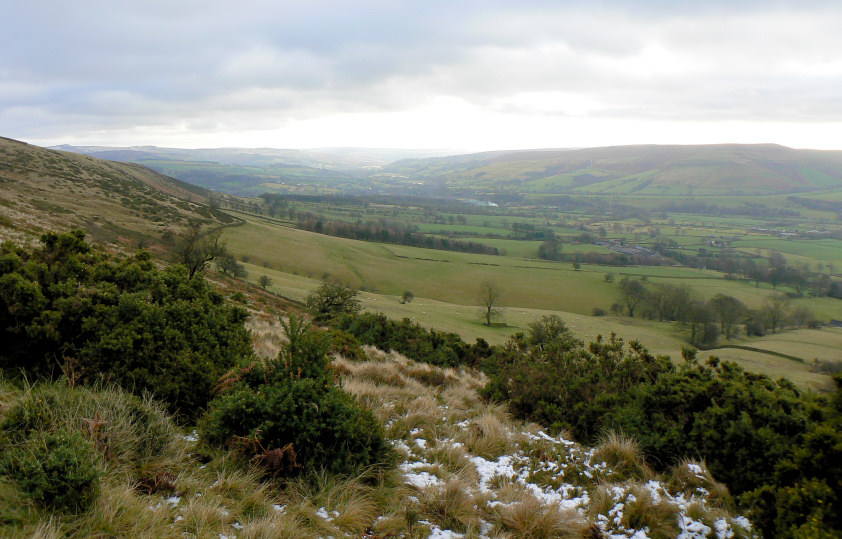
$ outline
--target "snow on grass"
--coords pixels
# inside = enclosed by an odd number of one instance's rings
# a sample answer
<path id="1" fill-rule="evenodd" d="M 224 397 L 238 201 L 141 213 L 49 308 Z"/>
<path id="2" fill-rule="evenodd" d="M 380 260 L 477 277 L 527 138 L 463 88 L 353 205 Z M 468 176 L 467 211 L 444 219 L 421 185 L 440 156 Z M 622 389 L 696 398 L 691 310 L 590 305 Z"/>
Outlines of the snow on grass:
<path id="1" fill-rule="evenodd" d="M 640 539 L 659 536 L 724 539 L 753 536 L 749 520 L 728 514 L 706 489 L 695 485 L 683 491 L 670 490 L 668 477 L 622 477 L 605 462 L 594 457 L 595 450 L 513 420 L 498 407 L 481 404 L 474 390 L 483 384 L 482 376 L 472 371 L 448 369 L 448 383 L 441 387 L 423 385 L 406 374 L 418 365 L 393 354 L 379 364 L 396 372 L 394 388 L 382 382 L 368 383 L 366 377 L 378 371 L 377 362 L 355 363 L 342 361 L 352 392 L 367 402 L 386 427 L 401 461 L 398 466 L 406 486 L 414 493 L 401 500 L 404 515 L 418 515 L 411 536 L 437 538 L 516 536 L 526 532 L 502 515 L 513 508 L 537 503 L 546 510 L 536 512 L 535 521 L 543 514 L 578 520 L 582 526 L 592 526 L 606 537 Z M 698 463 L 687 463 L 688 472 L 702 483 L 710 481 L 710 474 Z M 372 528 L 378 533 L 405 532 L 386 528 L 387 517 L 379 517 Z M 500 448 L 505 448 L 504 454 L 494 454 Z M 482 451 L 482 456 L 471 451 L 475 448 Z M 461 492 L 451 486 L 460 484 Z"/>

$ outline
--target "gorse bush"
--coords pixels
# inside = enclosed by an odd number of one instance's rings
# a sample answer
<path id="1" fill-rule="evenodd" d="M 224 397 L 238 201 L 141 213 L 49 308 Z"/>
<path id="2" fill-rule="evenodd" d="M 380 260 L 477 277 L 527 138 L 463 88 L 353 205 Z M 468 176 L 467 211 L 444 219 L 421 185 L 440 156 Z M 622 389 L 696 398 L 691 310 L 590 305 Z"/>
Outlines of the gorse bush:
<path id="1" fill-rule="evenodd" d="M 441 366 L 475 365 L 479 359 L 491 354 L 491 349 L 485 340 L 478 338 L 476 344 L 470 346 L 456 334 L 426 329 L 406 318 L 399 321 L 391 320 L 383 314 L 361 313 L 341 315 L 331 320 L 332 327 L 352 335 L 363 344 L 375 346 L 385 351 L 395 350 L 416 361 Z"/>
<path id="2" fill-rule="evenodd" d="M 215 381 L 251 350 L 248 331 L 243 326 L 247 312 L 227 304 L 199 273 L 190 278 L 183 265 L 158 270 L 145 250 L 124 259 L 111 259 L 87 244 L 81 231 L 75 230 L 65 234 L 46 233 L 41 237 L 42 247 L 29 251 L 8 243 L 0 246 L 0 339 L 5 344 L 0 351 L 0 367 L 9 375 L 22 372 L 31 379 L 49 379 L 64 375 L 76 382 L 88 382 L 103 378 L 137 393 L 149 391 L 168 404 L 170 409 L 194 418 L 211 397 Z"/>
<path id="3" fill-rule="evenodd" d="M 62 429 L 55 432 L 38 433 L 11 447 L 0 462 L 0 474 L 15 483 L 20 493 L 46 509 L 64 512 L 76 512 L 86 510 L 99 494 L 99 484 L 103 473 L 99 455 L 91 441 L 84 438 L 81 434 Z"/>
<path id="4" fill-rule="evenodd" d="M 529 333 L 516 335 L 482 365 L 490 380 L 483 391 L 485 398 L 505 402 L 515 416 L 540 423 L 556 430 L 567 429 L 583 442 L 594 443 L 605 430 L 616 430 L 638 441 L 643 454 L 662 471 L 686 458 L 703 457 L 714 477 L 725 483 L 751 513 L 751 518 L 766 536 L 798 537 L 803 526 L 835 534 L 842 530 L 842 501 L 838 493 L 842 491 L 842 391 L 831 401 L 799 392 L 792 383 L 744 371 L 737 364 L 711 359 L 705 366 L 698 362 L 693 351 L 685 350 L 685 361 L 678 365 L 666 356 L 654 357 L 635 341 L 628 346 L 613 335 L 608 341 L 598 338 L 586 348 L 557 320 L 547 317 L 530 327 Z"/>
<path id="5" fill-rule="evenodd" d="M 209 442 L 236 448 L 247 458 L 277 475 L 292 476 L 320 468 L 335 473 L 349 473 L 358 468 L 379 464 L 388 458 L 390 451 L 382 429 L 371 412 L 359 405 L 337 385 L 328 367 L 328 339 L 315 333 L 297 317 L 291 316 L 288 324 L 284 324 L 289 342 L 283 346 L 277 359 L 263 363 L 257 361 L 229 373 L 220 383 L 221 393 L 212 401 L 207 414 L 200 426 L 201 435 Z"/>

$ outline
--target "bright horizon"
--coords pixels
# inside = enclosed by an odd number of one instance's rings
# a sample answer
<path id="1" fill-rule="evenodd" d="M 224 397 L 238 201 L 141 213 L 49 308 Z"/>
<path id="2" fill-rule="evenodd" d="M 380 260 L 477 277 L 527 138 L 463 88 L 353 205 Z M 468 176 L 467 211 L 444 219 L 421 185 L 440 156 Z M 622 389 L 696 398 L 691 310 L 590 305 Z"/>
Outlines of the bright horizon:
<path id="1" fill-rule="evenodd" d="M 267 0 L 173 4 L 155 1 L 130 4 L 85 0 L 65 5 L 13 4 L 0 24 L 0 135 L 40 145 L 158 146 L 184 148 L 326 148 L 439 149 L 454 153 L 521 149 L 591 147 L 646 144 L 778 144 L 794 148 L 842 150 L 842 6 L 830 1 L 713 1 L 702 6 L 637 0 L 551 2 L 535 0 L 515 5 L 503 2 L 356 3 L 353 9 L 334 1 L 274 3 Z"/>

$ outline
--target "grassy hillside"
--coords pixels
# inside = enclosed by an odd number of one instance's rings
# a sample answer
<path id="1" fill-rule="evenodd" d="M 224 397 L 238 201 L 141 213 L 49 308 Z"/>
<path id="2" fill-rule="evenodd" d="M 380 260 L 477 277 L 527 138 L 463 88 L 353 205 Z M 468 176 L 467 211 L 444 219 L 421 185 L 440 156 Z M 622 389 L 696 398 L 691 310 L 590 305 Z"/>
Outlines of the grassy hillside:
<path id="1" fill-rule="evenodd" d="M 797 150 L 775 145 L 710 145 L 706 146 L 629 146 L 585 149 L 502 152 L 451 157 L 401 161 L 385 168 L 383 172 L 446 185 L 452 190 L 473 190 L 478 192 L 561 193 L 615 195 L 679 196 L 700 195 L 737 195 L 795 193 L 842 188 L 842 152 L 823 152 L 808 150 Z"/>
<path id="2" fill-rule="evenodd" d="M 82 228 L 94 239 L 114 244 L 135 245 L 141 242 L 153 249 L 162 249 L 161 238 L 167 231 L 177 234 L 190 220 L 209 224 L 232 220 L 220 214 L 213 214 L 205 205 L 208 193 L 203 189 L 160 174 L 140 165 L 110 162 L 83 155 L 46 149 L 0 137 L 0 238 L 25 241 L 48 229 Z"/>

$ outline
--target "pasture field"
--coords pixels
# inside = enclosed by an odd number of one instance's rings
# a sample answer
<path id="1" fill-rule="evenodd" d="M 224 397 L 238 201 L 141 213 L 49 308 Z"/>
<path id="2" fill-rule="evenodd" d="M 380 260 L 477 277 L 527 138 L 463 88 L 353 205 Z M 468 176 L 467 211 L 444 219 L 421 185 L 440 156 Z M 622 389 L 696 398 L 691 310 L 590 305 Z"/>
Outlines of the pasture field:
<path id="1" fill-rule="evenodd" d="M 455 304 L 418 296 L 411 303 L 401 304 L 399 295 L 390 295 L 361 292 L 359 297 L 365 311 L 381 312 L 394 319 L 408 318 L 426 327 L 457 333 L 469 343 L 480 337 L 492 344 L 503 344 L 514 332 L 526 330 L 530 323 L 546 315 L 555 314 L 561 317 L 572 330 L 576 337 L 588 342 L 600 335 L 607 337 L 613 332 L 627 341 L 638 340 L 654 354 L 665 354 L 679 360 L 682 347 L 687 345 L 680 325 L 673 322 L 661 322 L 614 316 L 597 317 L 564 311 L 509 307 L 503 310 L 499 324 L 489 327 L 480 322 L 480 306 Z M 829 377 L 823 374 L 812 372 L 809 362 L 814 357 L 831 360 L 842 355 L 842 330 L 833 329 L 787 331 L 749 340 L 735 340 L 730 343 L 774 351 L 803 358 L 808 362 L 802 363 L 768 354 L 747 350 L 724 348 L 698 353 L 701 360 L 714 356 L 737 363 L 748 370 L 764 373 L 774 378 L 787 377 L 803 389 L 823 391 L 831 387 L 832 383 Z M 253 264 L 246 263 L 250 282 L 256 283 L 261 275 L 268 275 L 273 281 L 269 291 L 300 302 L 321 283 L 318 279 L 295 275 Z M 805 342 L 811 342 L 810 347 L 801 346 Z"/>
<path id="2" fill-rule="evenodd" d="M 751 307 L 759 307 L 774 291 L 770 285 L 723 279 L 719 272 L 667 266 L 619 267 L 584 265 L 576 272 L 569 263 L 519 259 L 511 256 L 478 255 L 342 239 L 299 230 L 268 219 L 240 214 L 245 224 L 225 229 L 224 237 L 237 259 L 247 258 L 248 280 L 255 283 L 262 274 L 272 278 L 271 291 L 300 302 L 326 278 L 335 279 L 360 288 L 363 307 L 397 319 L 407 317 L 425 326 L 457 333 L 469 342 L 480 337 L 495 345 L 504 342 L 512 333 L 526 329 L 529 323 L 547 314 L 559 314 L 580 338 L 586 341 L 613 332 L 628 340 L 637 339 L 654 353 L 680 357 L 681 348 L 687 344 L 685 330 L 677 323 L 609 316 L 591 317 L 593 307 L 607 308 L 618 299 L 618 282 L 625 276 L 653 283 L 687 284 L 701 297 L 710 297 L 718 293 L 733 295 Z M 823 389 L 829 386 L 829 377 L 809 370 L 813 358 L 836 360 L 835 350 L 842 349 L 841 332 L 831 329 L 791 331 L 732 342 L 803 358 L 804 363 L 754 351 L 723 348 L 701 354 L 735 361 L 745 367 L 777 377 L 785 375 L 805 389 Z M 485 280 L 496 282 L 504 292 L 500 301 L 504 309 L 498 325 L 487 327 L 481 323 L 477 298 L 478 284 Z M 842 318 L 842 302 L 831 298 L 798 298 L 792 304 L 806 306 L 822 318 Z M 411 290 L 417 298 L 409 304 L 400 304 L 402 291 Z M 605 273 L 615 273 L 615 283 L 605 283 Z"/>
<path id="3" fill-rule="evenodd" d="M 761 283 L 759 287 L 742 281 L 724 280 L 719 272 L 670 266 L 610 267 L 584 264 L 578 272 L 568 263 L 521 259 L 505 256 L 479 255 L 359 241 L 322 235 L 283 226 L 269 220 L 243 215 L 245 225 L 227 228 L 224 235 L 232 252 L 239 258 L 248 257 L 254 264 L 313 278 L 333 278 L 362 289 L 388 295 L 398 295 L 408 288 L 417 296 L 463 305 L 475 305 L 479 284 L 487 280 L 498 283 L 503 290 L 502 305 L 549 310 L 558 310 L 590 315 L 595 306 L 607 310 L 618 298 L 618 284 L 605 282 L 604 274 L 614 273 L 617 281 L 626 276 L 645 279 L 654 283 L 688 284 L 706 298 L 722 292 L 732 295 L 753 306 L 760 304 L 772 291 L 769 285 Z M 842 318 L 842 303 L 827 316 Z M 801 300 L 808 306 L 817 301 L 811 297 Z"/>

